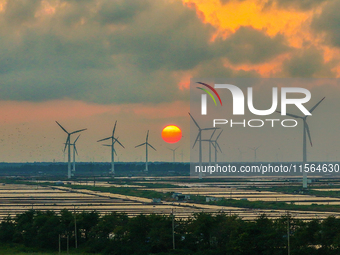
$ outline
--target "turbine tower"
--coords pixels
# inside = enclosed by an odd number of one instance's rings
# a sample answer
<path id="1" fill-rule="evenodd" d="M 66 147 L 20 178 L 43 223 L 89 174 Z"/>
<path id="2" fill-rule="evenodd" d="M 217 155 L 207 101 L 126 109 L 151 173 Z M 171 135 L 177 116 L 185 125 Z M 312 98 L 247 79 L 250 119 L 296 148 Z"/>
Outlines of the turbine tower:
<path id="1" fill-rule="evenodd" d="M 175 162 L 175 151 L 180 147 L 178 147 L 174 149 L 168 148 L 169 150 L 173 151 L 173 162 Z"/>
<path id="2" fill-rule="evenodd" d="M 308 133 L 308 137 L 311 145 L 312 147 L 312 142 L 310 134 L 309 127 L 306 120 L 307 120 L 308 115 L 304 116 L 304 117 L 292 114 L 286 113 L 286 115 L 303 120 L 303 168 L 307 161 L 307 153 L 306 136 Z M 303 173 L 303 188 L 307 188 L 307 174 L 304 170 Z M 325 98 L 324 96 L 316 105 L 309 110 L 310 113 L 312 113 L 315 109 Z M 278 111 L 276 112 L 280 113 L 282 112 Z"/>
<path id="3" fill-rule="evenodd" d="M 213 143 L 213 140 L 212 139 L 216 131 L 216 129 L 215 129 L 212 134 L 210 138 L 209 139 L 205 139 L 201 141 L 208 142 L 209 142 L 209 167 L 211 164 L 211 147 Z"/>
<path id="4" fill-rule="evenodd" d="M 73 134 L 87 130 L 88 129 L 83 129 L 71 132 L 70 133 L 56 121 L 56 122 L 62 129 L 66 134 L 67 132 L 67 137 L 64 149 L 65 152 L 67 146 L 68 148 L 68 179 L 72 178 L 71 177 L 71 148 L 70 138 L 72 134 Z"/>
<path id="5" fill-rule="evenodd" d="M 118 155 L 116 153 L 116 152 L 114 148 L 114 145 L 117 141 L 118 144 L 124 148 L 126 148 L 119 142 L 118 137 L 116 139 L 114 136 L 115 131 L 116 127 L 117 121 L 116 121 L 113 129 L 112 136 L 96 141 L 99 142 L 111 139 L 111 145 L 105 145 L 103 146 L 107 146 L 111 147 L 111 174 L 113 175 L 115 174 L 114 165 L 114 154 Z"/>
<path id="6" fill-rule="evenodd" d="M 75 172 L 75 159 L 76 155 L 75 157 L 76 153 L 78 156 L 78 153 L 76 147 L 76 143 L 78 139 L 80 136 L 79 134 L 78 136 L 74 142 L 74 143 L 69 145 L 73 146 L 73 167 L 71 176 L 74 176 Z M 64 150 L 65 152 L 66 147 Z"/>
<path id="7" fill-rule="evenodd" d="M 135 148 L 145 145 L 146 149 L 146 165 L 145 172 L 148 172 L 148 146 L 149 146 L 156 151 L 156 150 L 152 145 L 148 143 L 148 139 L 149 131 L 148 129 L 146 137 L 146 142 L 139 145 L 135 146 Z"/>
<path id="8" fill-rule="evenodd" d="M 217 149 L 219 149 L 222 154 L 222 151 L 217 141 L 223 131 L 222 129 L 221 131 L 218 135 L 214 141 L 212 138 L 216 130 L 215 129 L 213 133 L 210 138 L 211 139 L 203 140 L 201 141 L 205 141 L 209 142 L 209 165 L 211 165 L 211 144 L 214 147 L 215 151 L 215 165 L 217 168 Z"/>
<path id="9" fill-rule="evenodd" d="M 222 151 L 217 141 L 223 131 L 222 129 L 221 131 L 218 136 L 217 136 L 215 140 L 212 140 L 212 145 L 214 146 L 215 150 L 215 165 L 217 168 L 217 148 L 219 149 L 222 154 Z"/>
<path id="10" fill-rule="evenodd" d="M 202 129 L 195 120 L 189 112 L 189 114 L 190 116 L 194 122 L 197 127 L 199 131 L 193 146 L 193 149 L 197 141 L 199 141 L 199 166 L 201 170 L 202 168 L 202 131 L 209 130 L 215 130 L 219 128 L 206 128 Z M 202 179 L 202 173 L 200 170 L 199 175 L 199 179 Z"/>
<path id="11" fill-rule="evenodd" d="M 254 151 L 254 162 L 258 161 L 257 160 L 257 149 L 261 147 L 262 146 L 258 146 L 258 147 L 249 148 L 251 147 L 248 148 Z"/>

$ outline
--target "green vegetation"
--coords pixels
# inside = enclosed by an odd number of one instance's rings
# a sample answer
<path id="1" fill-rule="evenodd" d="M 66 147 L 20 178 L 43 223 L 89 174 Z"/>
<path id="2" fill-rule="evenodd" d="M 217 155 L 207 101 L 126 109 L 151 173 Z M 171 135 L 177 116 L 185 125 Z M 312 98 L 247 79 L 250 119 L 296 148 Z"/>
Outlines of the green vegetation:
<path id="1" fill-rule="evenodd" d="M 22 245 L 17 245 L 13 244 L 11 245 L 6 245 L 0 246 L 0 254 L 3 255 L 59 255 L 59 251 L 52 252 L 54 251 L 40 251 L 35 248 L 32 248 L 26 247 Z M 85 252 L 78 250 L 73 249 L 69 251 L 69 254 L 74 255 L 99 255 L 99 253 L 91 253 Z M 66 255 L 68 251 L 63 251 L 62 250 L 61 255 Z"/>
<path id="2" fill-rule="evenodd" d="M 319 205 L 315 204 L 307 205 L 297 205 L 293 203 L 280 202 L 272 201 L 254 201 L 242 200 L 226 199 L 222 199 L 222 200 L 214 202 L 209 202 L 209 204 L 212 204 L 222 206 L 231 206 L 244 208 L 259 209 L 269 209 L 290 210 L 313 211 L 320 211 L 339 212 L 340 210 L 340 206 L 338 205 Z"/>
<path id="3" fill-rule="evenodd" d="M 69 187 L 75 189 L 83 189 L 90 190 L 94 191 L 107 192 L 115 194 L 119 194 L 128 196 L 132 196 L 148 198 L 158 198 L 163 199 L 170 198 L 172 193 L 166 193 L 158 192 L 151 190 L 143 190 L 135 188 L 121 187 L 98 187 L 94 186 L 78 185 L 66 185 L 66 187 Z"/>
<path id="4" fill-rule="evenodd" d="M 287 194 L 298 194 L 311 195 L 323 197 L 332 197 L 339 198 L 340 196 L 340 191 L 330 191 L 324 190 L 326 191 L 313 190 L 316 189 L 325 189 L 336 188 L 340 188 L 339 186 L 331 186 L 333 187 L 327 186 L 317 186 L 311 187 L 308 189 L 303 189 L 302 190 L 300 186 L 275 186 L 271 187 L 265 187 L 267 188 L 261 187 L 262 188 L 255 187 L 251 187 L 247 189 L 275 192 L 279 192 Z"/>
<path id="5" fill-rule="evenodd" d="M 44 212 L 31 210 L 11 218 L 6 218 L 0 224 L 0 254 L 35 254 L 39 255 L 52 254 L 57 254 L 59 235 L 61 236 L 61 245 L 64 255 L 66 250 L 66 239 L 68 235 L 71 254 L 84 254 L 91 253 L 125 255 L 157 254 L 162 255 L 172 254 L 211 255 L 227 254 L 238 255 L 255 254 L 253 255 L 287 254 L 287 230 L 289 230 L 291 254 L 326 255 L 340 254 L 340 219 L 331 216 L 324 220 L 318 220 L 304 221 L 292 218 L 289 214 L 276 219 L 270 219 L 263 215 L 252 221 L 245 221 L 235 215 L 231 216 L 223 213 L 208 214 L 204 213 L 197 213 L 187 220 L 174 219 L 174 234 L 176 251 L 173 251 L 172 216 L 156 215 L 140 215 L 130 218 L 126 215 L 114 212 L 100 217 L 97 212 L 83 212 L 75 214 L 64 209 L 59 216 L 51 211 Z M 77 235 L 78 249 L 75 249 L 75 239 Z"/>

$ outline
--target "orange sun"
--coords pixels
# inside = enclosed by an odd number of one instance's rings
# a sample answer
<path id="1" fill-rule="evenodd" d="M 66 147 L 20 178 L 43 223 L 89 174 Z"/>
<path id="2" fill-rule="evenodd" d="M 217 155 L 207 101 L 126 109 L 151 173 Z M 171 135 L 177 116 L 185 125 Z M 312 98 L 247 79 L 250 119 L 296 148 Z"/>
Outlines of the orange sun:
<path id="1" fill-rule="evenodd" d="M 181 129 L 177 126 L 173 125 L 169 125 L 164 128 L 163 127 L 162 133 L 162 137 L 165 142 L 170 143 L 177 143 L 182 137 L 182 133 Z"/>

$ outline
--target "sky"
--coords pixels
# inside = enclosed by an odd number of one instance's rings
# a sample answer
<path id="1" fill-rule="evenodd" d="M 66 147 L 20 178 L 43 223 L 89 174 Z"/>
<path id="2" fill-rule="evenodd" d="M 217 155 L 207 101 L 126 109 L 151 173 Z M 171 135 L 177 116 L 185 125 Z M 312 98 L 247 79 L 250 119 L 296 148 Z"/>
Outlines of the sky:
<path id="1" fill-rule="evenodd" d="M 111 135 L 113 126 L 117 120 L 116 134 L 126 149 L 117 147 L 118 161 L 144 161 L 145 149 L 133 147 L 144 142 L 147 130 L 150 130 L 149 141 L 158 151 L 150 151 L 149 161 L 172 161 L 172 152 L 168 148 L 177 148 L 177 160 L 189 161 L 190 155 L 190 79 L 201 77 L 240 78 L 340 78 L 340 31 L 339 0 L 163 0 L 12 0 L 4 1 L 0 0 L 0 162 L 66 161 L 63 149 L 66 135 L 54 121 L 58 121 L 69 132 L 85 128 L 77 143 L 79 161 L 110 161 L 110 150 L 95 141 Z M 328 159 L 335 159 L 337 146 L 340 141 L 336 136 L 340 127 L 339 122 L 334 122 L 330 131 L 321 138 L 322 132 L 316 132 L 316 141 L 325 139 L 322 151 L 309 152 L 316 160 L 321 152 Z M 168 123 L 177 125 L 183 130 L 183 139 L 176 144 L 166 144 L 161 137 L 161 131 Z M 244 151 L 244 160 L 252 160 L 252 155 L 245 140 L 239 144 L 231 138 L 228 154 L 233 161 L 239 157 L 237 148 L 242 147 Z M 326 91 L 319 89 L 311 103 L 315 102 L 322 94 L 333 95 L 333 102 L 337 101 L 338 86 Z M 290 146 L 283 137 L 276 140 L 278 150 L 287 151 Z M 258 157 L 264 160 L 275 160 L 276 155 L 258 151 Z M 294 159 L 294 150 L 289 153 L 280 152 L 282 160 Z M 291 136 L 299 139 L 298 131 Z"/>

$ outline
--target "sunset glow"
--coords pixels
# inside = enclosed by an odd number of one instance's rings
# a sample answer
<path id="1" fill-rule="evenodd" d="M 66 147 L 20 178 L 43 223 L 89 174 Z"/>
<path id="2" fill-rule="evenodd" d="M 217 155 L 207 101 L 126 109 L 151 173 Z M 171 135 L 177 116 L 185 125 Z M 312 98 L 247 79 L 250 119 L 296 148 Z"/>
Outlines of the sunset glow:
<path id="1" fill-rule="evenodd" d="M 162 137 L 165 142 L 170 143 L 177 143 L 182 137 L 182 132 L 180 128 L 174 125 L 167 125 L 162 131 Z"/>

